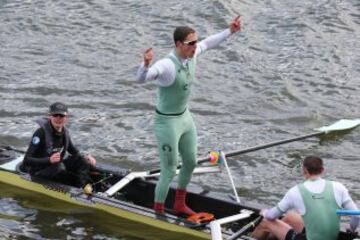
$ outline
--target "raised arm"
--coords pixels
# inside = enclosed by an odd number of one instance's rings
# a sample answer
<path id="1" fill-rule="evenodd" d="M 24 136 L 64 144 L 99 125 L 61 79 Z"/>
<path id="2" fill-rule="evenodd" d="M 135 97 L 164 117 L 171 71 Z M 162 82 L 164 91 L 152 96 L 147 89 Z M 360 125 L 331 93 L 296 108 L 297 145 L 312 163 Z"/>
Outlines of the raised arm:
<path id="1" fill-rule="evenodd" d="M 175 78 L 175 67 L 173 63 L 169 58 L 165 58 L 158 61 L 150 67 L 151 63 L 153 59 L 154 55 L 152 48 L 148 48 L 144 53 L 143 57 L 143 61 L 139 68 L 137 72 L 137 81 L 142 83 L 150 81 L 155 81 L 160 86 L 169 86 L 174 82 Z"/>
<path id="2" fill-rule="evenodd" d="M 241 29 L 241 25 L 240 16 L 237 16 L 230 24 L 229 28 L 228 28 L 221 32 L 214 35 L 212 35 L 208 37 L 199 43 L 196 50 L 195 56 L 197 56 L 203 53 L 208 50 L 216 47 L 226 40 L 226 39 L 230 37 L 231 34 L 235 33 Z"/>
<path id="3" fill-rule="evenodd" d="M 138 69 L 137 74 L 137 81 L 141 82 L 145 82 L 148 79 L 155 79 L 158 74 L 157 73 L 154 68 L 154 70 L 149 72 L 149 67 L 154 55 L 152 48 L 149 48 L 144 52 L 143 57 L 143 62 Z"/>

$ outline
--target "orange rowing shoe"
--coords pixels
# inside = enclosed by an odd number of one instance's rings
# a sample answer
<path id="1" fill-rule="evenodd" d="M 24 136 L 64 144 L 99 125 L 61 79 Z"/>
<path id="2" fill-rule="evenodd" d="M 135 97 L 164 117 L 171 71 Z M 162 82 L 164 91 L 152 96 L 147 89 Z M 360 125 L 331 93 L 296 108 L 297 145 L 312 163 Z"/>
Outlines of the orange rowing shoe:
<path id="1" fill-rule="evenodd" d="M 188 217 L 187 220 L 191 222 L 198 223 L 198 224 L 211 221 L 214 219 L 214 215 L 210 213 L 204 212 L 201 212 L 194 214 Z"/>

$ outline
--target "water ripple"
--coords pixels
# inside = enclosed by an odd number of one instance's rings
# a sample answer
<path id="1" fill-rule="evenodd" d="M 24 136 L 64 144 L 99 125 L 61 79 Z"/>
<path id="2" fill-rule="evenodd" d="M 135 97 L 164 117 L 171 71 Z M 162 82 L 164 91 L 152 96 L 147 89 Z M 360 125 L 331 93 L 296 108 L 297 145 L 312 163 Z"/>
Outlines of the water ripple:
<path id="1" fill-rule="evenodd" d="M 358 118 L 360 59 L 360 5 L 357 0 L 335 0 L 305 1 L 285 0 L 250 1 L 244 0 L 182 1 L 110 1 L 77 0 L 73 1 L 16 0 L 12 1 L 1 0 L 0 5 L 0 133 L 0 140 L 24 150 L 36 125 L 33 120 L 46 114 L 48 105 L 55 101 L 63 101 L 69 104 L 71 114 L 69 126 L 74 142 L 85 152 L 92 152 L 101 161 L 117 164 L 134 169 L 158 168 L 156 142 L 152 127 L 157 88 L 152 84 L 139 84 L 135 82 L 135 74 L 145 48 L 153 47 L 156 60 L 168 53 L 173 45 L 172 32 L 175 26 L 189 25 L 197 29 L 200 39 L 226 28 L 233 16 L 241 14 L 243 30 L 224 43 L 217 49 L 203 55 L 198 61 L 197 80 L 193 89 L 190 105 L 197 126 L 199 139 L 199 155 L 204 156 L 210 149 L 236 150 L 264 143 L 298 136 L 342 118 Z M 245 199 L 263 204 L 276 203 L 287 189 L 301 179 L 297 163 L 305 154 L 320 154 L 328 163 L 327 176 L 343 182 L 348 186 L 356 201 L 359 201 L 359 181 L 355 170 L 360 147 L 359 134 L 357 130 L 323 139 L 310 139 L 233 158 L 229 164 L 234 173 L 238 191 Z M 40 239 L 45 234 L 42 230 L 32 231 L 34 227 L 21 217 L 12 218 L 13 213 L 0 216 L 0 236 L 8 237 L 12 234 L 26 234 L 28 228 L 31 237 Z M 52 221 L 58 223 L 63 235 L 75 238 L 111 239 L 111 235 L 84 228 L 76 219 L 65 217 Z M 221 174 L 194 178 L 192 183 L 227 194 L 232 193 L 225 175 Z M 9 199 L 4 204 L 18 210 Z M 6 231 L 8 226 L 14 226 L 12 231 Z M 21 207 L 19 212 L 28 212 Z M 49 239 L 58 237 L 52 234 Z M 132 236 L 125 239 L 137 239 Z"/>

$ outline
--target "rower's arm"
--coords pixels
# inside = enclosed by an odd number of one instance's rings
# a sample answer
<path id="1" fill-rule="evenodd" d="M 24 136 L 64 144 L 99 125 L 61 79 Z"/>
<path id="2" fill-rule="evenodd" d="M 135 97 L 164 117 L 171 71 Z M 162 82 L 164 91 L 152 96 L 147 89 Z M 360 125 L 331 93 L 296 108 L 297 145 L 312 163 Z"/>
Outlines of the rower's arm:
<path id="1" fill-rule="evenodd" d="M 333 185 L 334 196 L 338 205 L 347 210 L 358 210 L 358 208 L 356 204 L 352 199 L 347 188 L 341 183 L 334 181 L 333 182 L 332 181 Z M 359 220 L 360 216 L 356 215 L 357 216 L 351 216 L 350 221 L 350 230 L 354 233 L 357 227 L 358 227 L 360 219 Z"/>
<path id="2" fill-rule="evenodd" d="M 273 220 L 278 218 L 284 214 L 286 212 L 281 211 L 279 207 L 275 206 L 277 207 L 274 207 L 270 209 L 265 210 L 263 214 L 263 217 L 269 220 Z"/>
<path id="3" fill-rule="evenodd" d="M 169 86 L 174 82 L 175 78 L 175 66 L 173 62 L 168 58 L 164 58 L 156 62 L 153 66 L 149 67 L 145 67 L 144 61 L 138 69 L 137 74 L 137 81 L 141 83 L 147 82 L 150 81 L 156 81 L 157 85 L 162 86 Z"/>
<path id="4" fill-rule="evenodd" d="M 272 220 L 279 218 L 281 216 L 289 210 L 292 209 L 296 209 L 300 214 L 304 214 L 305 209 L 301 199 L 302 199 L 298 190 L 296 186 L 295 186 L 288 191 L 278 204 L 274 207 L 266 211 L 265 212 L 263 216 L 267 219 Z"/>
<path id="5" fill-rule="evenodd" d="M 342 184 L 338 182 L 333 182 L 335 198 L 338 204 L 339 205 L 343 208 L 347 210 L 358 210 L 358 208 L 356 204 L 352 199 L 349 193 L 347 188 Z M 349 224 L 350 226 L 350 230 L 354 233 L 359 225 L 360 217 L 360 216 L 356 215 L 355 216 L 351 216 Z"/>
<path id="6" fill-rule="evenodd" d="M 226 40 L 226 39 L 230 37 L 231 33 L 230 29 L 228 27 L 227 29 L 219 33 L 208 37 L 200 42 L 199 43 L 197 46 L 195 54 L 196 57 L 202 54 L 208 50 L 216 47 Z"/>
<path id="7" fill-rule="evenodd" d="M 358 215 L 354 215 L 356 216 L 351 216 L 349 226 L 350 224 L 350 230 L 354 233 L 359 225 L 360 220 L 360 216 Z M 344 209 L 351 210 L 358 210 L 358 209 L 355 203 L 352 200 L 347 202 L 343 205 Z"/>

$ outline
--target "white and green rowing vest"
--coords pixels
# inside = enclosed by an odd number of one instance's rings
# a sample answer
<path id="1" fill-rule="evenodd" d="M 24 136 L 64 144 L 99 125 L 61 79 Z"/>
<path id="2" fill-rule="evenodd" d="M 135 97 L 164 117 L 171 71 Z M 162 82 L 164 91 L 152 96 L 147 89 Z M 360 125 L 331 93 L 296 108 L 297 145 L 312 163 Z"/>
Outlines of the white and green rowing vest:
<path id="1" fill-rule="evenodd" d="M 176 114 L 183 113 L 186 109 L 191 90 L 191 86 L 193 82 L 195 75 L 195 63 L 194 59 L 189 59 L 184 67 L 174 55 L 169 55 L 169 57 L 173 62 L 175 66 L 176 72 L 175 80 L 173 84 L 169 86 L 165 87 L 159 87 L 158 94 L 157 110 L 165 114 Z"/>
<path id="2" fill-rule="evenodd" d="M 333 187 L 331 181 L 326 181 L 324 189 L 322 193 L 313 193 L 306 189 L 303 183 L 299 184 L 298 187 L 304 203 L 306 212 L 302 217 L 305 225 L 306 233 L 307 240 L 336 240 L 338 236 L 340 228 L 340 217 L 336 213 L 336 211 L 339 207 L 334 196 L 334 192 Z"/>

